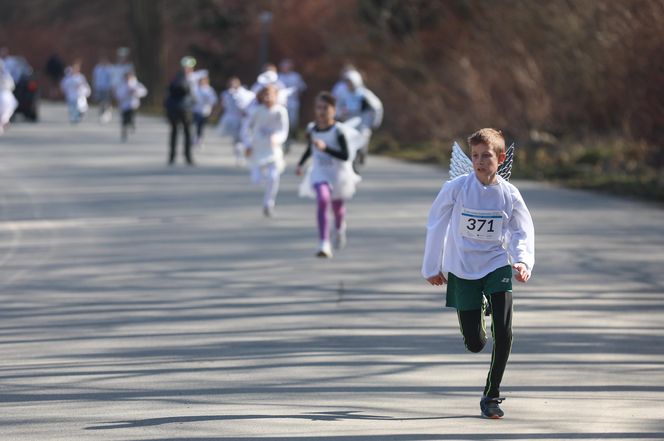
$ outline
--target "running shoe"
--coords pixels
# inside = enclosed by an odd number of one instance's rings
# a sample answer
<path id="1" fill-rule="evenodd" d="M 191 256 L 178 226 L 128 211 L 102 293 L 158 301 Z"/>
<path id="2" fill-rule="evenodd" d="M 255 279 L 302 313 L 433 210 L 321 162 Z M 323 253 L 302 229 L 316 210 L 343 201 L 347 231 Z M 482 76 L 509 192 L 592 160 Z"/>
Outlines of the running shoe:
<path id="1" fill-rule="evenodd" d="M 483 418 L 494 419 L 499 419 L 503 417 L 504 413 L 500 407 L 499 404 L 506 400 L 503 398 L 494 398 L 485 396 L 480 400 L 481 415 Z"/>
<path id="2" fill-rule="evenodd" d="M 333 256 L 330 242 L 327 240 L 323 241 L 322 240 L 319 248 L 319 250 L 316 255 L 316 256 L 322 258 L 330 258 Z"/>

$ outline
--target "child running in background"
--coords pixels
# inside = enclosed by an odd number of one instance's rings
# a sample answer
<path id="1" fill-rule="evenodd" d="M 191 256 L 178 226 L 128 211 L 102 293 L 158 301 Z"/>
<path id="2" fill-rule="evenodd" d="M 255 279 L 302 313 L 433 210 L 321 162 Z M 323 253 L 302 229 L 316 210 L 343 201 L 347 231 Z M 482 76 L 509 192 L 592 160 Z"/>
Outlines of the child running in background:
<path id="1" fill-rule="evenodd" d="M 244 147 L 241 137 L 241 132 L 243 120 L 247 115 L 247 111 L 249 107 L 255 99 L 255 94 L 243 86 L 238 77 L 233 76 L 228 80 L 228 89 L 221 93 L 220 100 L 223 114 L 219 122 L 218 131 L 221 136 L 226 136 L 231 137 L 236 161 L 236 165 L 242 165 L 244 161 Z"/>
<path id="2" fill-rule="evenodd" d="M 61 88 L 65 96 L 67 102 L 70 122 L 74 124 L 79 122 L 88 109 L 88 103 L 87 99 L 91 94 L 91 89 L 85 77 L 81 72 L 81 61 L 77 60 L 66 70 L 66 74 L 61 83 Z"/>
<path id="3" fill-rule="evenodd" d="M 356 185 L 361 179 L 352 169 L 352 158 L 354 150 L 349 144 L 349 138 L 346 133 L 347 129 L 342 124 L 335 121 L 336 107 L 336 99 L 328 92 L 322 92 L 317 95 L 315 103 L 315 121 L 309 124 L 307 128 L 307 137 L 308 145 L 299 162 L 296 173 L 300 177 L 303 173 L 303 167 L 309 157 L 313 155 L 313 165 L 309 170 L 300 189 L 300 195 L 311 195 L 314 190 L 317 203 L 317 216 L 320 244 L 316 256 L 324 258 L 332 257 L 328 212 L 331 207 L 334 214 L 335 226 L 335 248 L 340 249 L 345 246 L 347 225 L 345 219 L 346 210 L 345 201 L 351 198 L 355 193 Z"/>
<path id="4" fill-rule="evenodd" d="M 0 58 L 0 136 L 4 133 L 5 129 L 9 124 L 12 116 L 18 105 L 18 103 L 13 93 L 15 88 L 15 84 L 11 75 L 5 68 L 5 62 Z"/>
<path id="5" fill-rule="evenodd" d="M 496 173 L 506 158 L 505 140 L 501 132 L 485 127 L 469 137 L 472 164 L 474 172 L 462 175 L 445 183 L 434 202 L 429 214 L 422 274 L 430 284 L 438 286 L 447 284 L 446 305 L 457 309 L 458 319 L 466 348 L 472 352 L 481 352 L 487 340 L 484 322 L 485 297 L 491 310 L 493 348 L 490 368 L 480 403 L 481 415 L 486 418 L 502 418 L 504 414 L 499 405 L 504 400 L 500 396 L 500 386 L 512 346 L 512 270 L 516 275 L 516 280 L 524 283 L 529 280 L 534 263 L 534 228 L 529 211 L 518 189 Z"/>
<path id="6" fill-rule="evenodd" d="M 138 81 L 133 71 L 129 71 L 124 74 L 124 80 L 116 87 L 116 97 L 121 113 L 121 141 L 126 142 L 129 128 L 135 132 L 135 113 L 140 105 L 140 99 L 147 95 L 147 90 L 143 84 Z"/>
<path id="7" fill-rule="evenodd" d="M 265 187 L 263 203 L 263 212 L 266 217 L 272 216 L 274 209 L 279 188 L 280 176 L 286 167 L 283 156 L 283 145 L 287 139 L 289 127 L 287 109 L 277 103 L 277 88 L 273 85 L 268 85 L 259 91 L 257 96 L 259 104 L 249 117 L 247 126 L 248 146 L 246 150 L 246 155 L 250 161 L 252 181 L 257 184 L 263 183 Z"/>
<path id="8" fill-rule="evenodd" d="M 196 129 L 194 141 L 194 146 L 202 149 L 203 141 L 204 129 L 215 105 L 217 104 L 218 100 L 216 91 L 210 86 L 209 77 L 208 75 L 202 75 L 198 81 L 198 86 L 195 91 L 194 96 L 195 103 L 193 115 L 195 127 Z"/>
<path id="9" fill-rule="evenodd" d="M 99 121 L 103 124 L 110 122 L 112 118 L 112 108 L 113 76 L 113 66 L 106 57 L 102 57 L 97 65 L 93 68 L 92 81 L 94 92 L 94 98 L 99 106 Z"/>

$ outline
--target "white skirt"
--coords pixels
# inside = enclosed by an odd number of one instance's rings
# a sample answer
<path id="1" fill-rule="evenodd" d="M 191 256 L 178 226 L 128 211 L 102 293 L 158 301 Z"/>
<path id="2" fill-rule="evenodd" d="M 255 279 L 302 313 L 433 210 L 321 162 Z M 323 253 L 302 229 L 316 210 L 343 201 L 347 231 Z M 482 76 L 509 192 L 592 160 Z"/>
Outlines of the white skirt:
<path id="1" fill-rule="evenodd" d="M 4 90 L 0 92 L 0 124 L 3 125 L 7 124 L 15 111 L 18 105 L 18 103 L 12 92 L 8 90 Z"/>
<path id="2" fill-rule="evenodd" d="M 352 199 L 356 191 L 357 184 L 361 181 L 361 177 L 354 172 L 351 161 L 345 161 L 338 166 L 339 167 L 320 169 L 314 166 L 308 168 L 299 188 L 299 196 L 302 197 L 316 198 L 315 185 L 324 182 L 330 186 L 332 194 L 331 195 L 334 200 L 340 199 L 347 200 Z"/>

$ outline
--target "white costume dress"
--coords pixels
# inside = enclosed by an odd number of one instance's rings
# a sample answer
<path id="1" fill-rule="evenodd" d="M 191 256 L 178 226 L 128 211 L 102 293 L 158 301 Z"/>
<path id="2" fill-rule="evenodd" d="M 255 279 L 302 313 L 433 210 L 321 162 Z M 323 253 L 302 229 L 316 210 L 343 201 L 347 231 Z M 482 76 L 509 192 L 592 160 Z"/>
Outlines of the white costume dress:
<path id="1" fill-rule="evenodd" d="M 347 127 L 337 122 L 325 130 L 318 129 L 313 122 L 307 126 L 307 132 L 311 140 L 312 165 L 307 171 L 299 189 L 299 196 L 316 198 L 314 189 L 315 185 L 323 182 L 327 183 L 330 187 L 333 200 L 341 199 L 346 200 L 351 199 L 355 193 L 357 184 L 361 181 L 361 177 L 354 172 L 352 165 L 355 153 L 353 142 L 354 136 L 353 129 Z M 322 140 L 329 149 L 341 152 L 341 142 L 345 142 L 349 156 L 347 160 L 342 160 L 316 148 L 312 145 L 315 140 Z"/>
<path id="2" fill-rule="evenodd" d="M 288 118 L 286 109 L 280 105 L 274 105 L 271 109 L 259 104 L 248 120 L 248 132 L 249 142 L 252 149 L 252 154 L 250 159 L 250 163 L 253 170 L 259 170 L 263 167 L 274 164 L 281 174 L 285 167 L 282 147 L 288 136 Z"/>
<path id="3" fill-rule="evenodd" d="M 422 275 L 427 278 L 437 275 L 442 271 L 444 275 L 450 272 L 463 279 L 476 280 L 501 267 L 519 262 L 525 263 L 531 271 L 534 265 L 534 227 L 529 211 L 518 189 L 498 175 L 496 184 L 486 186 L 479 181 L 474 172 L 456 178 L 444 184 L 432 206 L 428 218 L 425 250 L 422 268 Z"/>
<path id="4" fill-rule="evenodd" d="M 255 99 L 255 94 L 243 86 L 233 89 L 229 89 L 223 92 L 220 98 L 224 113 L 220 120 L 217 128 L 220 135 L 224 136 L 228 136 L 232 138 L 234 143 L 240 142 L 240 134 L 242 125 L 242 121 L 246 113 L 249 106 Z"/>
<path id="5" fill-rule="evenodd" d="M 382 102 L 375 94 L 364 85 L 362 77 L 360 73 L 356 71 L 350 71 L 345 74 L 346 80 L 353 84 L 354 90 L 351 90 L 345 82 L 335 84 L 335 96 L 337 99 L 337 118 L 345 122 L 347 125 L 356 129 L 361 133 L 363 138 L 361 149 L 367 149 L 373 130 L 378 128 L 382 123 L 383 115 L 384 111 Z"/>
<path id="6" fill-rule="evenodd" d="M 70 119 L 73 122 L 77 122 L 81 114 L 85 113 L 88 109 L 88 103 L 87 98 L 91 95 L 91 90 L 89 85 L 83 74 L 69 72 L 62 81 L 61 86 L 62 89 L 69 107 Z"/>
<path id="7" fill-rule="evenodd" d="M 10 73 L 6 71 L 2 60 L 0 60 L 0 134 L 3 133 L 3 127 L 8 124 L 11 118 L 18 105 L 18 103 L 13 93 L 15 86 L 13 79 Z"/>
<path id="8" fill-rule="evenodd" d="M 135 78 L 131 78 L 128 82 L 124 81 L 116 87 L 116 96 L 118 103 L 118 105 L 121 111 L 134 110 L 138 109 L 140 105 L 140 99 L 146 96 L 148 92 L 145 86 Z"/>
<path id="9" fill-rule="evenodd" d="M 257 184 L 265 183 L 266 187 L 263 204 L 263 208 L 270 209 L 274 207 L 279 187 L 280 175 L 285 169 L 283 146 L 288 136 L 289 128 L 287 110 L 282 106 L 277 104 L 269 108 L 263 105 L 258 105 L 250 115 L 247 125 L 248 142 L 252 149 L 252 153 L 250 158 L 251 174 L 252 181 Z"/>

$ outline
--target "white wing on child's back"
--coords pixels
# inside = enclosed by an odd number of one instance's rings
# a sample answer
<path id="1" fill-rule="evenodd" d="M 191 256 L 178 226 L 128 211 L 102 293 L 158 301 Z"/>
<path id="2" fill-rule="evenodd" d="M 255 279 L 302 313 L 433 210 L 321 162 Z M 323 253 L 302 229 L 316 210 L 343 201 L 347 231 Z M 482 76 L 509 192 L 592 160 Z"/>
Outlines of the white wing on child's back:
<path id="1" fill-rule="evenodd" d="M 361 118 L 357 117 L 343 123 L 337 122 L 339 128 L 342 132 L 346 139 L 348 151 L 349 156 L 348 161 L 352 163 L 356 157 L 357 151 L 361 149 L 364 145 L 366 140 L 362 132 L 361 132 L 352 125 L 355 119 L 359 120 Z"/>
<path id="2" fill-rule="evenodd" d="M 450 180 L 463 175 L 471 173 L 475 170 L 474 169 L 471 161 L 468 157 L 463 151 L 458 143 L 454 142 L 452 149 L 451 159 L 449 169 L 449 178 Z"/>
<path id="3" fill-rule="evenodd" d="M 509 181 L 511 174 L 513 164 L 514 156 L 515 145 L 513 142 L 506 151 L 506 158 L 504 162 L 499 166 L 497 173 L 505 180 Z"/>

